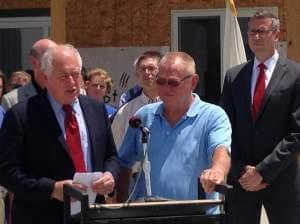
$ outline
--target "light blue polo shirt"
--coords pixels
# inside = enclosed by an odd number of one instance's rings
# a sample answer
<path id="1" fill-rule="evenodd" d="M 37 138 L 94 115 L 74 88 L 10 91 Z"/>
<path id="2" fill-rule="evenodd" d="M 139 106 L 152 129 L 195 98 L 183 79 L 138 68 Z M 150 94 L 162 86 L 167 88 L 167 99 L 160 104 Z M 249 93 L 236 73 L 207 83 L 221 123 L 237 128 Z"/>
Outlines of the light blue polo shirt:
<path id="1" fill-rule="evenodd" d="M 218 146 L 226 146 L 230 151 L 231 137 L 231 127 L 230 122 L 224 110 L 218 106 L 201 101 L 198 95 L 194 94 L 194 100 L 188 111 L 176 125 L 172 127 L 165 118 L 163 114 L 164 103 L 160 102 L 146 105 L 136 112 L 136 116 L 140 117 L 143 125 L 149 129 L 151 134 L 148 149 L 148 154 L 151 165 L 151 179 L 152 195 L 179 200 L 194 200 L 198 198 L 198 178 L 203 170 L 210 168 L 214 151 Z M 135 162 L 143 160 L 143 148 L 141 142 L 141 132 L 137 129 L 129 128 L 119 151 L 120 164 L 124 167 L 130 168 Z M 136 198 L 146 196 L 146 190 L 144 177 L 143 175 L 138 184 L 135 194 Z M 210 194 L 206 198 L 215 198 L 216 194 Z"/>

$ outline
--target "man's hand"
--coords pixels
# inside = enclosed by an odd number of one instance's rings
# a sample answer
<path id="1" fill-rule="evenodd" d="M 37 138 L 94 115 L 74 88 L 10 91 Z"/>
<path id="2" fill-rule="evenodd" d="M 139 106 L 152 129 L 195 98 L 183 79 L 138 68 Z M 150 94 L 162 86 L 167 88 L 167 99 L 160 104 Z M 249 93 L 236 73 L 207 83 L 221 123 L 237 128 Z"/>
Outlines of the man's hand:
<path id="1" fill-rule="evenodd" d="M 205 192 L 213 192 L 216 184 L 223 184 L 225 183 L 225 179 L 229 170 L 230 166 L 230 157 L 229 152 L 227 148 L 223 146 L 219 146 L 214 152 L 212 160 L 212 165 L 210 169 L 208 169 L 204 170 L 200 177 L 200 181 Z"/>
<path id="2" fill-rule="evenodd" d="M 109 172 L 105 172 L 101 178 L 95 181 L 92 185 L 92 187 L 93 191 L 97 193 L 103 195 L 107 195 L 114 191 L 115 185 L 115 181 L 111 173 Z"/>
<path id="3" fill-rule="evenodd" d="M 205 192 L 213 192 L 215 187 L 215 185 L 225 183 L 225 173 L 221 169 L 213 168 L 211 169 L 207 169 L 203 171 L 200 177 L 200 181 Z"/>
<path id="4" fill-rule="evenodd" d="M 63 195 L 63 186 L 64 184 L 68 184 L 75 188 L 80 189 L 78 190 L 86 191 L 87 187 L 85 185 L 79 184 L 75 184 L 71 181 L 73 180 L 61 180 L 63 181 L 59 181 L 55 182 L 54 188 L 51 195 L 51 198 L 54 198 L 60 201 L 62 201 L 64 200 Z"/>
<path id="5" fill-rule="evenodd" d="M 243 189 L 244 189 L 247 191 L 257 191 L 265 188 L 269 185 L 263 182 L 263 178 L 260 174 L 256 169 L 255 166 L 253 166 L 247 165 L 245 168 L 245 172 L 238 180 Z"/>

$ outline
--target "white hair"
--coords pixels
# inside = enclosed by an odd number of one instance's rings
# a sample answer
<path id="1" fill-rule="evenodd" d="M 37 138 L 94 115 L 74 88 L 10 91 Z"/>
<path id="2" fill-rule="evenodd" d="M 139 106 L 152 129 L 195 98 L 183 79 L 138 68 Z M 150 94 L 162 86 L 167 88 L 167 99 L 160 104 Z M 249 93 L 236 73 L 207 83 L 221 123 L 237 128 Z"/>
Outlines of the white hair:
<path id="1" fill-rule="evenodd" d="M 48 49 L 43 55 L 41 61 L 41 71 L 48 76 L 52 73 L 53 67 L 53 55 L 57 48 L 64 48 L 64 50 L 68 51 L 75 55 L 77 57 L 80 67 L 80 72 L 82 68 L 82 59 L 78 51 L 73 45 L 69 44 L 64 44 L 62 45 L 58 45 L 54 47 Z"/>

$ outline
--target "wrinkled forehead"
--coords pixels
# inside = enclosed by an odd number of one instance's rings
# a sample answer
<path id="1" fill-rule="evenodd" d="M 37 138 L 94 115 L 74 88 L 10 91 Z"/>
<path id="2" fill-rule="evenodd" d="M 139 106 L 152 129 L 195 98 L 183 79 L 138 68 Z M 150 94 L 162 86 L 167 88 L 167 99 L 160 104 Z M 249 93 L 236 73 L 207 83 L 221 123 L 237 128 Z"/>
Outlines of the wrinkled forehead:
<path id="1" fill-rule="evenodd" d="M 152 58 L 148 57 L 150 58 L 146 58 L 140 61 L 140 64 L 139 62 L 138 67 L 151 66 L 158 66 L 159 61 L 158 60 L 157 58 Z"/>
<path id="2" fill-rule="evenodd" d="M 53 65 L 54 67 L 75 72 L 81 72 L 80 62 L 77 56 L 73 53 L 68 51 L 64 51 L 60 52 L 61 51 L 58 51 L 53 54 Z"/>
<path id="3" fill-rule="evenodd" d="M 96 75 L 91 76 L 89 80 L 94 83 L 104 83 L 105 82 L 105 78 L 100 74 L 96 74 Z"/>
<path id="4" fill-rule="evenodd" d="M 269 27 L 268 28 L 272 27 L 272 19 L 267 17 L 261 18 L 257 18 L 253 17 L 255 18 L 251 18 L 248 23 L 248 27 L 251 28 Z"/>
<path id="5" fill-rule="evenodd" d="M 177 60 L 167 61 L 160 64 L 159 69 L 159 76 L 168 77 L 176 77 L 181 78 L 185 76 L 188 72 L 188 67 L 186 63 L 179 59 Z"/>

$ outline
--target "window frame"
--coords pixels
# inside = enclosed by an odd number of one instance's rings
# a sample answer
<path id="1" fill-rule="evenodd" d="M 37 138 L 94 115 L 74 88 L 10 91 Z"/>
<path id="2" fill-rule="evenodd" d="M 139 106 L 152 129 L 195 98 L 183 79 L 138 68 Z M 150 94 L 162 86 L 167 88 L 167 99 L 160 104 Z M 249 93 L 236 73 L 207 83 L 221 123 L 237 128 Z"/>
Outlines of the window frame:
<path id="1" fill-rule="evenodd" d="M 13 28 L 17 29 L 28 28 L 42 28 L 43 32 L 43 37 L 48 37 L 50 36 L 51 18 L 48 16 L 39 16 L 35 17 L 24 17 L 4 18 L 0 18 L 0 29 L 6 29 Z"/>

